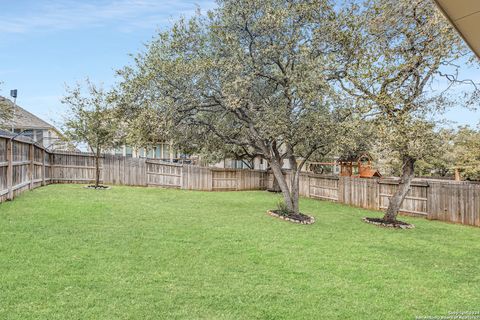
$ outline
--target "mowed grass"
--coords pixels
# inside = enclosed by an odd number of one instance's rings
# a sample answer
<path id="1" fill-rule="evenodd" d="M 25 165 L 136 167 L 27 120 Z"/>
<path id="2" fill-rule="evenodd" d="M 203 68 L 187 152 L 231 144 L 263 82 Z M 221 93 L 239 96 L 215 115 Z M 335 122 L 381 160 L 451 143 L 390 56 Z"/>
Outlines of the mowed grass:
<path id="1" fill-rule="evenodd" d="M 22 194 L 16 201 L 0 204 L 0 319 L 412 319 L 416 316 L 444 315 L 452 311 L 480 311 L 480 229 L 412 218 L 404 218 L 418 227 L 412 230 L 391 230 L 368 225 L 361 221 L 362 216 L 380 216 L 379 212 L 373 212 L 328 202 L 305 199 L 301 201 L 302 212 L 316 216 L 316 224 L 308 226 L 291 224 L 265 215 L 266 209 L 275 207 L 280 196 L 264 192 L 201 192 L 145 188 L 115 187 L 106 191 L 87 190 L 78 185 L 53 185 Z"/>

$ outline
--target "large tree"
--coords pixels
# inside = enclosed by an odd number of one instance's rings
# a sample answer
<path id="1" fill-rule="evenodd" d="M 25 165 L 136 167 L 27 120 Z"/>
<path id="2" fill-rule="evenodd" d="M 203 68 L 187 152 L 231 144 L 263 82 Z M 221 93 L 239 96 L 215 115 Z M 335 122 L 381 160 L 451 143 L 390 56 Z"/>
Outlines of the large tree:
<path id="1" fill-rule="evenodd" d="M 82 89 L 82 85 L 78 84 L 71 88 L 67 88 L 67 93 L 61 101 L 69 107 L 65 117 L 64 126 L 64 131 L 66 136 L 72 141 L 79 143 L 86 143 L 93 154 L 95 159 L 95 188 L 98 188 L 100 183 L 100 171 L 99 160 L 102 154 L 106 149 L 114 146 L 118 139 L 119 131 L 119 123 L 109 96 L 103 89 L 87 80 L 84 88 L 86 92 Z"/>
<path id="2" fill-rule="evenodd" d="M 120 72 L 124 79 L 116 92 L 128 118 L 152 109 L 156 115 L 150 119 L 162 119 L 144 126 L 163 128 L 154 130 L 174 141 L 178 141 L 210 151 L 229 149 L 233 153 L 262 157 L 267 160 L 282 191 L 286 207 L 290 212 L 299 213 L 299 183 L 300 171 L 308 159 L 326 154 L 332 149 L 349 114 L 349 104 L 341 102 L 330 82 L 336 76 L 339 69 L 335 42 L 339 22 L 331 4 L 325 0 L 308 1 L 252 0 L 218 1 L 218 8 L 204 16 L 198 15 L 190 19 L 177 21 L 172 29 L 158 35 L 147 47 L 146 51 L 136 57 L 134 66 L 126 68 Z M 291 170 L 291 180 L 287 181 L 282 169 L 285 163 Z M 134 126 L 133 131 L 143 130 Z"/>
<path id="3" fill-rule="evenodd" d="M 391 198 L 383 219 L 388 222 L 395 222 L 402 203 L 409 190 L 414 175 L 415 163 L 429 154 L 432 142 L 432 115 L 441 111 L 450 105 L 446 89 L 431 84 L 433 80 L 443 77 L 448 74 L 448 81 L 454 85 L 458 69 L 454 62 L 465 55 L 464 47 L 456 33 L 430 0 L 372 0 L 366 2 L 364 7 L 359 7 L 355 1 L 344 13 L 349 22 L 341 32 L 345 35 L 343 53 L 347 67 L 339 83 L 346 92 L 356 99 L 357 103 L 369 107 L 371 119 L 376 122 L 381 142 L 384 146 L 397 154 L 401 163 L 401 176 L 398 189 Z"/>

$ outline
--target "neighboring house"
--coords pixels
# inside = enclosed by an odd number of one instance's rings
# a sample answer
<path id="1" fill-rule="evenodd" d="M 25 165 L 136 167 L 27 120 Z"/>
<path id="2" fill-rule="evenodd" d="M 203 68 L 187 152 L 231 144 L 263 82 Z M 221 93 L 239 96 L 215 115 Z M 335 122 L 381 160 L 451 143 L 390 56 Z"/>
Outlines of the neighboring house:
<path id="1" fill-rule="evenodd" d="M 13 108 L 13 118 L 3 123 L 4 130 L 7 130 L 16 134 L 22 133 L 21 136 L 29 138 L 48 149 L 53 150 L 71 150 L 72 148 L 58 129 L 31 113 L 17 105 L 14 105 L 12 101 L 1 96 L 0 97 L 0 103 L 9 104 L 11 108 Z"/>
<path id="2" fill-rule="evenodd" d="M 214 167 L 225 168 L 246 169 L 265 170 L 269 169 L 268 161 L 260 157 L 255 157 L 253 161 L 245 160 L 225 159 L 214 165 Z M 336 159 L 332 162 L 323 162 L 307 161 L 303 167 L 302 172 L 324 173 L 339 174 L 340 170 L 340 166 L 336 163 Z M 284 158 L 282 168 L 286 170 L 290 170 L 290 164 L 288 160 Z M 302 158 L 297 159 L 298 165 L 302 160 Z"/>
<path id="3" fill-rule="evenodd" d="M 253 168 L 259 170 L 266 170 L 268 165 L 266 161 L 258 157 L 253 160 L 253 163 L 247 160 L 224 159 L 214 164 L 203 164 L 201 157 L 193 155 L 194 156 L 183 154 L 175 150 L 170 143 L 164 142 L 160 142 L 151 148 L 133 148 L 125 145 L 106 151 L 107 154 L 125 156 L 125 157 L 142 158 L 156 159 L 169 162 L 193 164 L 200 164 L 220 168 L 249 169 Z"/>
<path id="4" fill-rule="evenodd" d="M 185 155 L 175 150 L 170 143 L 161 142 L 149 148 L 134 148 L 124 145 L 105 151 L 106 154 L 137 158 L 142 158 L 155 159 L 175 163 L 181 163 L 208 166 L 218 168 L 245 169 L 265 170 L 269 169 L 268 161 L 260 157 L 256 157 L 251 161 L 246 159 L 242 160 L 238 160 L 227 158 L 213 164 L 204 162 L 201 157 L 194 155 Z M 337 161 L 339 157 L 335 157 L 331 162 L 322 162 L 308 161 L 302 169 L 303 172 L 310 172 L 324 174 L 332 174 L 336 175 L 340 174 L 340 165 Z M 290 169 L 289 161 L 284 159 L 283 165 L 283 169 L 287 170 Z M 302 159 L 297 160 L 299 163 Z"/>
<path id="5" fill-rule="evenodd" d="M 126 157 L 141 158 L 145 158 L 156 159 L 170 162 L 185 163 L 193 163 L 198 160 L 198 157 L 192 157 L 182 154 L 178 152 L 168 143 L 160 142 L 154 146 L 150 148 L 134 148 L 124 145 L 106 151 L 107 154 L 124 156 Z"/>
<path id="6" fill-rule="evenodd" d="M 228 159 L 229 158 L 224 159 L 217 163 L 211 166 L 219 168 L 246 169 L 265 170 L 268 168 L 268 162 L 260 157 L 256 157 L 251 161 L 246 159 L 242 160 Z"/>

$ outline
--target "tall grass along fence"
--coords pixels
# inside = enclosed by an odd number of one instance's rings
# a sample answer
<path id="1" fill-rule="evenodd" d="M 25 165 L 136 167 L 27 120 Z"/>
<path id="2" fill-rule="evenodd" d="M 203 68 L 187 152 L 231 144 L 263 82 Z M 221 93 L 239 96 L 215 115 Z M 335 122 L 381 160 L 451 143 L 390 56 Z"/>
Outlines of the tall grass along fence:
<path id="1" fill-rule="evenodd" d="M 219 191 L 263 190 L 273 186 L 273 175 L 264 171 L 240 169 L 225 169 L 168 163 L 151 159 L 143 159 L 104 155 L 100 162 L 102 183 L 118 185 L 167 187 L 190 190 Z M 30 142 L 14 140 L 0 134 L 0 202 L 13 198 L 24 191 L 52 183 L 89 183 L 95 180 L 95 161 L 93 155 L 86 153 L 50 152 Z M 480 226 L 480 184 L 440 180 L 415 179 L 401 209 L 406 214 L 475 226 Z M 332 201 L 374 210 L 384 210 L 388 205 L 389 199 L 398 187 L 398 179 L 367 179 L 321 175 L 302 173 L 300 180 L 300 194 L 305 197 Z"/>

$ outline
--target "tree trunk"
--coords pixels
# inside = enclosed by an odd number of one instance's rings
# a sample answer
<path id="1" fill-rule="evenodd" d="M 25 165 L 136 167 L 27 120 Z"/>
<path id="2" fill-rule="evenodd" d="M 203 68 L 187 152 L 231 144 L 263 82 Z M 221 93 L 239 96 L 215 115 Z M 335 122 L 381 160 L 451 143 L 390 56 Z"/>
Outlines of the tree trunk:
<path id="1" fill-rule="evenodd" d="M 296 215 L 300 213 L 299 208 L 299 185 L 300 171 L 296 170 L 292 172 L 291 191 L 292 203 L 293 207 L 293 211 Z"/>
<path id="2" fill-rule="evenodd" d="M 299 167 L 297 163 L 296 157 L 294 156 L 292 147 L 288 145 L 287 148 L 287 152 L 288 150 L 289 157 L 288 157 L 290 165 L 292 177 L 291 178 L 291 196 L 293 209 L 293 213 L 297 214 L 301 213 L 299 211 L 299 180 L 301 168 L 303 164 Z"/>
<path id="3" fill-rule="evenodd" d="M 273 181 L 272 188 L 268 191 L 277 192 L 281 192 L 281 188 L 280 187 L 277 179 L 275 175 L 273 175 Z"/>
<path id="4" fill-rule="evenodd" d="M 407 194 L 410 189 L 411 183 L 414 176 L 414 169 L 415 159 L 408 156 L 403 157 L 402 173 L 398 188 L 394 195 L 389 199 L 389 204 L 384 216 L 383 220 L 387 222 L 395 222 L 399 211 L 402 204 Z"/>
<path id="5" fill-rule="evenodd" d="M 285 204 L 288 210 L 293 213 L 295 210 L 294 205 L 295 201 L 293 198 L 289 188 L 285 177 L 283 174 L 280 162 L 276 160 L 272 160 L 271 162 L 271 166 L 273 173 L 275 179 L 276 177 L 276 179 L 281 190 L 283 195 Z M 298 206 L 298 198 L 297 200 L 297 208 Z"/>
<path id="6" fill-rule="evenodd" d="M 95 188 L 97 188 L 99 187 L 100 179 L 100 169 L 99 164 L 100 152 L 100 148 L 98 148 L 96 149 L 95 160 L 95 168 L 96 172 L 95 181 Z"/>

